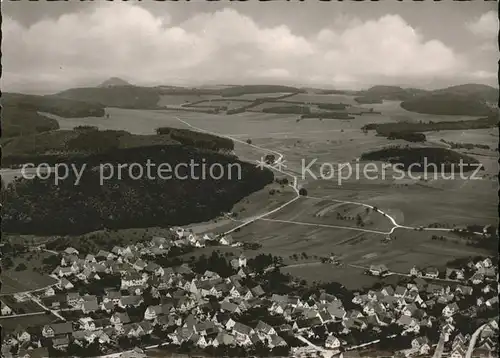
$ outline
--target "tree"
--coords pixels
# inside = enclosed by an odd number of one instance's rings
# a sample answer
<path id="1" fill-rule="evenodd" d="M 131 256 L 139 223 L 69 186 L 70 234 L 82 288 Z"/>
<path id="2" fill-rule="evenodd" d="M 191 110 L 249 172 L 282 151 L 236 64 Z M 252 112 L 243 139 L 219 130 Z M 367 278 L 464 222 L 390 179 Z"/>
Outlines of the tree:
<path id="1" fill-rule="evenodd" d="M 247 139 L 246 142 L 248 144 L 252 144 L 252 140 L 251 139 Z"/>
<path id="2" fill-rule="evenodd" d="M 269 154 L 265 156 L 264 161 L 268 164 L 272 164 L 274 163 L 276 159 L 274 155 L 270 154 Z"/>
<path id="3" fill-rule="evenodd" d="M 14 264 L 11 258 L 7 256 L 2 259 L 2 265 L 5 269 L 9 269 L 13 267 Z"/>
<path id="4" fill-rule="evenodd" d="M 306 189 L 305 188 L 301 188 L 299 191 L 299 195 L 303 196 L 307 196 L 308 194 Z"/>
<path id="5" fill-rule="evenodd" d="M 356 225 L 359 226 L 363 226 L 363 220 L 359 214 L 357 214 L 356 217 Z"/>
<path id="6" fill-rule="evenodd" d="M 17 271 L 23 271 L 27 269 L 26 265 L 24 263 L 20 263 L 15 269 Z"/>

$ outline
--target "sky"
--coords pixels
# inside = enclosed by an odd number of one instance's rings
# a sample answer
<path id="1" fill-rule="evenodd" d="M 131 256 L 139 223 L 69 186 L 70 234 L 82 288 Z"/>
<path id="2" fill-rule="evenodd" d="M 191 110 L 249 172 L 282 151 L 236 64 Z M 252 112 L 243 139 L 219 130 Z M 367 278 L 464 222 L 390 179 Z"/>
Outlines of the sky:
<path id="1" fill-rule="evenodd" d="M 110 77 L 119 77 L 138 85 L 175 85 L 198 86 L 205 84 L 277 84 L 344 89 L 360 89 L 380 84 L 431 89 L 466 83 L 483 83 L 497 87 L 498 47 L 498 2 L 485 0 L 465 2 L 449 0 L 424 2 L 385 0 L 377 2 L 331 1 L 310 0 L 306 1 L 231 2 L 227 0 L 214 1 L 142 2 L 95 1 L 75 2 L 2 2 L 2 46 L 3 62 L 2 91 L 49 93 L 73 87 L 94 86 Z"/>

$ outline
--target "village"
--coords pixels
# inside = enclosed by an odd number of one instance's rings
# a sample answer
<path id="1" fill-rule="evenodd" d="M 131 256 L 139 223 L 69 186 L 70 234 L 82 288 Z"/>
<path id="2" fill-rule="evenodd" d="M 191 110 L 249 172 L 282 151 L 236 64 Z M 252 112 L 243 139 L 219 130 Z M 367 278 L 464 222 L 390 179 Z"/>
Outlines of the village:
<path id="1" fill-rule="evenodd" d="M 58 265 L 50 273 L 57 283 L 40 290 L 0 296 L 2 316 L 49 315 L 55 319 L 49 324 L 26 327 L 20 324 L 13 330 L 3 332 L 2 357 L 105 356 L 141 356 L 146 349 L 157 348 L 179 352 L 195 352 L 209 356 L 356 356 L 358 348 L 370 346 L 382 351 L 390 347 L 399 356 L 429 356 L 440 344 L 451 358 L 465 358 L 472 347 L 474 356 L 497 356 L 498 340 L 498 263 L 487 257 L 455 263 L 442 272 L 435 268 L 414 268 L 395 285 L 386 284 L 381 280 L 390 270 L 384 265 L 371 266 L 367 273 L 381 278 L 380 282 L 367 291 L 351 292 L 339 285 L 329 285 L 311 289 L 280 273 L 281 259 L 264 254 L 248 259 L 243 253 L 238 256 L 221 255 L 215 251 L 209 256 L 169 266 L 165 258 L 174 248 L 185 247 L 200 248 L 211 246 L 242 247 L 228 235 L 196 234 L 181 228 L 173 228 L 172 238 L 154 237 L 145 242 L 84 255 L 72 247 L 56 253 Z M 22 313 L 15 310 L 19 305 L 41 309 Z"/>

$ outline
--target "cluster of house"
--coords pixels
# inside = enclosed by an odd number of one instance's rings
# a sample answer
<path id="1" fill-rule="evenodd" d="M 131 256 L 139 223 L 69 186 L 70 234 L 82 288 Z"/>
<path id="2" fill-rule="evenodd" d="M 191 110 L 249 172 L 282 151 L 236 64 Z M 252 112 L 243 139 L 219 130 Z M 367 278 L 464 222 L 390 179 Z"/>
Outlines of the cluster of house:
<path id="1" fill-rule="evenodd" d="M 95 255 L 90 255 L 80 258 L 78 250 L 70 247 L 63 250 L 60 265 L 51 273 L 59 282 L 43 291 L 38 298 L 48 309 L 59 312 L 70 311 L 82 316 L 69 322 L 54 323 L 40 327 L 37 332 L 19 327 L 4 339 L 7 346 L 25 348 L 41 348 L 40 339 L 50 340 L 51 346 L 64 352 L 72 342 L 83 348 L 96 341 L 104 347 L 120 338 L 140 338 L 156 331 L 164 334 L 165 338 L 173 344 L 181 344 L 188 341 L 202 348 L 209 346 L 230 345 L 248 346 L 260 342 L 270 348 L 288 345 L 271 326 L 262 321 L 251 327 L 235 320 L 235 316 L 262 304 L 265 294 L 260 285 L 249 288 L 239 282 L 249 275 L 254 275 L 247 266 L 247 260 L 244 254 L 230 261 L 236 274 L 228 278 L 222 278 L 216 272 L 208 271 L 201 275 L 194 273 L 187 264 L 174 267 L 162 267 L 156 263 L 143 260 L 141 256 L 168 249 L 170 244 L 179 241 L 156 237 L 147 245 L 139 244 L 126 247 L 114 247 L 111 252 L 101 251 Z M 120 288 L 106 288 L 104 296 L 82 295 L 74 289 L 78 282 L 88 283 L 98 281 L 108 274 L 120 275 Z M 146 306 L 143 295 L 146 289 L 159 304 Z M 219 242 L 224 245 L 232 242 L 230 237 L 221 237 Z M 140 311 L 140 316 L 130 314 L 133 309 Z M 210 297 L 216 297 L 217 307 L 210 301 Z M 193 240 L 190 232 L 186 239 Z"/>
<path id="2" fill-rule="evenodd" d="M 462 281 L 467 280 L 474 284 L 479 284 L 488 279 L 494 279 L 498 273 L 490 258 L 486 258 L 475 261 L 477 262 L 471 261 L 467 264 L 467 268 L 473 273 L 467 277 L 464 269 L 450 268 L 446 268 L 443 279 L 449 280 Z M 436 279 L 440 277 L 440 270 L 434 267 L 429 267 L 423 270 L 416 267 L 412 267 L 409 272 L 409 275 L 415 277 L 419 277 L 431 279 Z M 369 273 L 375 276 L 387 276 L 390 272 L 386 265 L 382 264 L 370 265 Z"/>
<path id="3" fill-rule="evenodd" d="M 244 254 L 230 261 L 236 274 L 224 279 L 211 270 L 200 274 L 193 272 L 187 263 L 174 267 L 164 267 L 140 258 L 146 255 L 167 250 L 178 241 L 185 239 L 193 243 L 192 234 L 176 229 L 177 241 L 155 236 L 149 243 L 113 248 L 111 252 L 99 251 L 96 256 L 90 255 L 80 258 L 77 250 L 70 248 L 64 249 L 60 264 L 51 275 L 59 279 L 59 284 L 44 291 L 39 298 L 49 309 L 60 312 L 66 310 L 78 313 L 79 317 L 69 321 L 44 325 L 35 332 L 19 327 L 5 338 L 4 343 L 10 347 L 19 346 L 21 350 L 42 348 L 40 339 L 49 340 L 54 348 L 65 351 L 71 343 L 84 348 L 96 341 L 103 347 L 113 347 L 121 339 L 140 339 L 153 333 L 169 344 L 180 345 L 187 342 L 202 348 L 224 346 L 249 346 L 261 344 L 270 349 L 289 346 L 283 337 L 297 335 L 315 339 L 314 328 L 334 323 L 338 328 L 327 335 L 323 345 L 327 348 L 337 350 L 348 343 L 342 338 L 355 330 L 381 332 L 384 327 L 394 325 L 399 327 L 402 335 L 413 334 L 412 349 L 415 354 L 427 354 L 430 348 L 429 337 L 419 336 L 421 327 L 437 324 L 448 342 L 456 333 L 453 316 L 460 312 L 459 301 L 476 293 L 478 298 L 483 297 L 485 308 L 497 308 L 493 297 L 497 296 L 497 286 L 482 281 L 472 286 L 428 283 L 423 277 L 415 277 L 412 283 L 395 287 L 389 285 L 376 290 L 355 294 L 352 301 L 358 309 L 346 309 L 342 301 L 336 297 L 323 292 L 304 299 L 297 296 L 266 293 L 259 284 L 247 288 L 245 277 L 257 278 L 248 266 Z M 83 295 L 73 289 L 78 281 L 87 282 L 99 281 L 104 274 L 120 274 L 120 288 L 107 288 L 103 296 Z M 244 324 L 249 320 L 241 318 L 248 312 L 264 312 L 271 316 L 280 316 L 285 323 L 275 327 L 265 323 L 266 317 L 258 317 L 254 324 Z M 487 269 L 495 267 L 485 260 L 470 266 L 483 273 Z M 438 304 L 444 305 L 440 317 L 432 317 L 427 311 Z M 156 304 L 146 304 L 143 294 L 147 290 Z M 498 325 L 491 323 L 491 336 L 497 335 Z M 228 238 L 219 238 L 221 244 L 229 244 Z"/>

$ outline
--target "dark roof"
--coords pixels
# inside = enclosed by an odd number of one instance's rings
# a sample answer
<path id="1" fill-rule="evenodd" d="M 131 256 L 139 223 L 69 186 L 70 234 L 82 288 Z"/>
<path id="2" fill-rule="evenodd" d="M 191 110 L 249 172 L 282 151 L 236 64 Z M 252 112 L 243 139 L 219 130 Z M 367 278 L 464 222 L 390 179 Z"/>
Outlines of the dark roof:
<path id="1" fill-rule="evenodd" d="M 59 335 L 72 333 L 73 329 L 72 328 L 72 324 L 69 322 L 65 322 L 61 323 L 56 323 L 48 325 L 50 327 L 53 329 L 55 335 Z"/>

